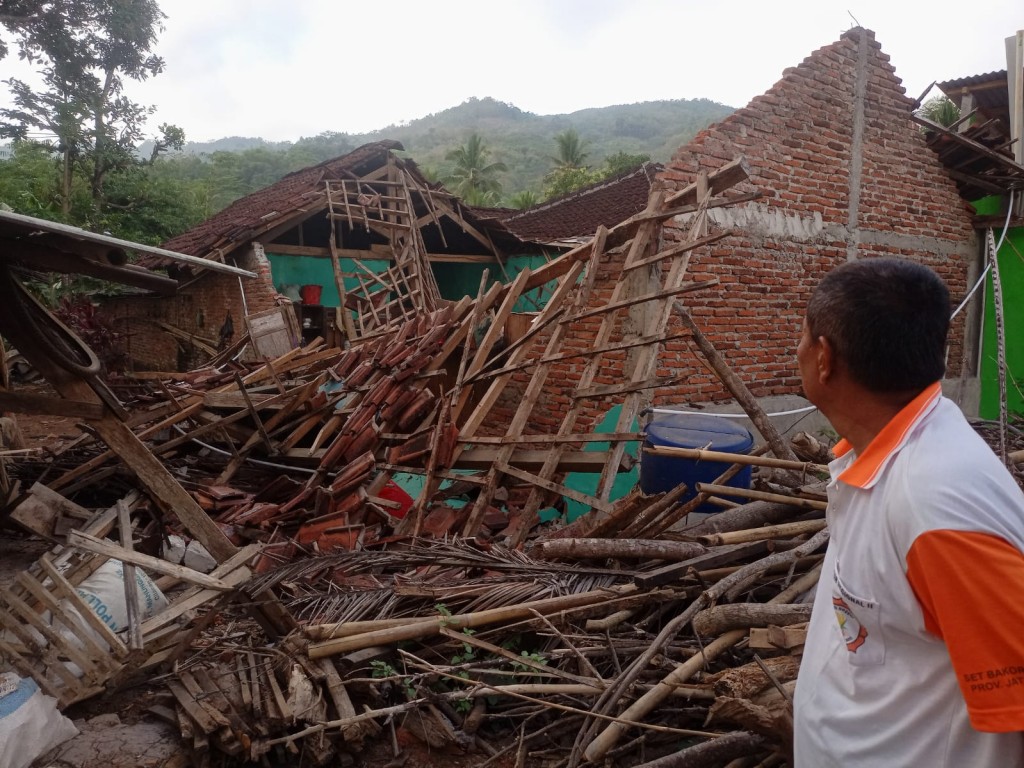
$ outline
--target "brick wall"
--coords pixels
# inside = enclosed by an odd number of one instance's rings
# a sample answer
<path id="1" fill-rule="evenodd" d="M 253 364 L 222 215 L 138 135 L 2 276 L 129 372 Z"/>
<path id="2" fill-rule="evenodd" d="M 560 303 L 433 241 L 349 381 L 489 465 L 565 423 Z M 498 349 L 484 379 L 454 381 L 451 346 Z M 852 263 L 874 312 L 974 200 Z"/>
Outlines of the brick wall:
<path id="1" fill-rule="evenodd" d="M 259 245 L 236 258 L 236 265 L 257 273 L 255 278 L 241 278 L 245 296 L 244 304 L 238 276 L 206 271 L 192 281 L 180 280 L 182 286 L 176 295 L 168 297 L 128 296 L 103 300 L 102 312 L 124 336 L 124 345 L 135 370 L 186 371 L 201 364 L 209 357 L 186 341 L 178 340 L 158 324 L 164 323 L 206 339 L 218 340 L 220 328 L 229 314 L 232 319 L 236 339 L 245 332 L 244 319 L 246 307 L 250 314 L 273 308 L 277 299 L 270 273 L 270 264 Z"/>
<path id="2" fill-rule="evenodd" d="M 737 233 L 691 254 L 688 280 L 719 279 L 719 286 L 682 297 L 697 323 L 757 397 L 800 393 L 795 350 L 809 293 L 826 272 L 849 259 L 891 255 L 914 259 L 937 269 L 957 302 L 966 292 L 969 271 L 977 259 L 978 248 L 968 207 L 910 119 L 912 104 L 871 31 L 853 29 L 786 72 L 773 88 L 722 122 L 705 130 L 677 152 L 661 177 L 670 193 L 693 181 L 700 171 L 712 171 L 742 154 L 752 169 L 750 180 L 734 188 L 729 194 L 759 191 L 763 196 L 754 202 L 712 211 L 712 221 Z M 684 404 L 723 400 L 731 397 L 684 340 L 669 341 L 659 362 L 658 377 L 683 376 L 681 384 L 654 392 L 655 404 Z M 965 324 L 962 315 L 953 326 L 948 374 L 959 374 Z M 555 385 L 546 394 L 542 410 L 562 414 L 568 403 L 565 385 Z M 595 292 L 606 299 L 618 275 L 613 256 L 604 264 Z M 602 368 L 601 379 L 610 383 L 623 380 L 624 353 Z M 597 322 L 575 329 L 568 347 L 586 347 L 597 329 Z M 664 234 L 666 242 L 683 238 L 689 221 L 668 222 Z M 566 364 L 559 377 L 571 377 L 582 369 L 582 362 Z M 682 333 L 675 320 L 668 333 Z M 514 404 L 518 387 L 506 396 Z"/>

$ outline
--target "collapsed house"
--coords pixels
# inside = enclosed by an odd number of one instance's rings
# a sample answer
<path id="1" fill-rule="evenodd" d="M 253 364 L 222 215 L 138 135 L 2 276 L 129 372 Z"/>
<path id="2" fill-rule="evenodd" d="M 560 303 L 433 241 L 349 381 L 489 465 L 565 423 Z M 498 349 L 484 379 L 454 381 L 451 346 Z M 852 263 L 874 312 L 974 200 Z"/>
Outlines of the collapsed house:
<path id="1" fill-rule="evenodd" d="M 424 193 L 410 208 L 424 225 L 485 245 L 464 227 L 507 244 L 481 256 L 475 285 L 447 301 L 429 258 L 441 246 L 394 224 L 383 187 L 341 185 L 349 212 L 322 178 L 307 188 L 310 210 L 255 208 L 242 229 L 208 229 L 200 251 L 237 252 L 314 258 L 337 289 L 334 344 L 317 330 L 275 352 L 256 343 L 262 331 L 250 322 L 245 339 L 264 352 L 258 361 L 238 357 L 242 337 L 193 371 L 112 385 L 127 407 L 117 430 L 102 407 L 79 410 L 87 422 L 102 413 L 101 429 L 54 454 L 21 460 L 11 471 L 25 491 L 4 514 L 54 541 L 56 548 L 0 596 L 0 657 L 68 707 L 138 673 L 170 668 L 166 697 L 152 711 L 178 728 L 194 759 L 282 764 L 354 760 L 370 743 L 389 739 L 397 752 L 420 743 L 435 754 L 480 753 L 480 761 L 590 763 L 723 765 L 734 759 L 784 762 L 786 713 L 826 534 L 821 481 L 830 452 L 810 436 L 787 442 L 759 407 L 756 396 L 797 391 L 791 358 L 806 295 L 820 275 L 847 258 L 894 253 L 933 265 L 961 295 L 979 258 L 969 210 L 913 122 L 910 103 L 870 32 L 855 28 L 793 69 L 767 94 L 685 146 L 653 184 L 646 170 L 618 183 L 646 185 L 642 206 L 586 235 L 551 222 L 616 187 L 587 190 L 526 213 L 464 212 L 443 193 Z M 713 478 L 650 493 L 628 481 L 644 434 L 637 420 L 651 402 L 685 402 L 734 397 L 765 439 L 746 454 L 658 446 L 647 453 L 709 464 Z M 186 585 L 150 616 L 129 612 L 124 633 L 97 630 L 82 645 L 68 637 L 93 621 L 73 596 L 89 572 L 111 558 Z M 171 533 L 195 536 L 217 561 L 211 573 L 157 559 L 157 541 Z M 522 264 L 504 281 L 483 273 L 526 240 L 571 247 L 557 258 Z M 968 349 L 970 321 L 958 320 L 951 368 Z M 139 492 L 137 475 L 156 464 L 162 485 Z M 121 466 L 103 441 L 145 452 Z M 508 333 L 526 298 L 538 303 L 528 323 Z M 728 484 L 752 464 L 760 467 L 753 488 Z M 709 504 L 724 511 L 681 529 L 689 515 Z M 387 239 L 386 252 L 352 245 L 357 236 Z M 264 280 L 268 300 L 280 293 L 280 275 Z M 306 238 L 324 217 L 327 242 Z M 393 180 L 386 159 L 369 181 Z M 373 270 L 366 252 L 388 255 Z M 381 160 L 389 149 L 362 149 Z"/>
<path id="2" fill-rule="evenodd" d="M 411 315 L 417 309 L 432 311 L 443 303 L 475 292 L 484 268 L 496 279 L 511 280 L 522 266 L 544 260 L 541 249 L 523 242 L 496 221 L 481 221 L 476 213 L 438 185 L 429 183 L 411 160 L 399 158 L 400 143 L 385 141 L 365 145 L 346 155 L 290 174 L 272 185 L 240 199 L 196 227 L 164 243 L 166 249 L 219 262 L 236 264 L 256 273 L 256 280 L 240 281 L 156 257 L 141 258 L 138 265 L 151 270 L 165 270 L 183 285 L 173 297 L 139 295 L 110 298 L 104 301 L 105 311 L 127 340 L 127 352 L 137 368 L 161 371 L 186 370 L 249 334 L 260 354 L 272 356 L 318 336 L 337 346 Z M 536 308 L 530 297 L 523 297 L 524 307 Z M 308 285 L 305 299 L 299 294 Z"/>

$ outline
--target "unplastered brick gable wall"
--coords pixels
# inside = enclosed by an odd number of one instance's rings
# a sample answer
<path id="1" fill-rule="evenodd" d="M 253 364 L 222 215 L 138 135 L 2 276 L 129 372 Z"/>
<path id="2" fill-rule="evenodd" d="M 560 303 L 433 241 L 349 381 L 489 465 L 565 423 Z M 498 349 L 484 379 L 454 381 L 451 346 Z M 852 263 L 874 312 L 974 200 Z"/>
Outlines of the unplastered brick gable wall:
<path id="1" fill-rule="evenodd" d="M 719 286 L 682 297 L 696 322 L 757 397 L 800 393 L 795 350 L 809 293 L 827 271 L 849 260 L 883 256 L 904 257 L 930 265 L 944 278 L 955 301 L 964 296 L 978 260 L 978 247 L 969 208 L 910 118 L 913 105 L 871 31 L 856 28 L 783 73 L 782 79 L 770 90 L 722 122 L 704 131 L 677 152 L 662 177 L 670 192 L 692 182 L 701 170 L 711 172 L 741 154 L 749 161 L 751 179 L 731 192 L 761 191 L 760 200 L 711 211 L 712 222 L 737 234 L 692 254 L 687 277 L 691 280 L 719 279 Z M 655 403 L 697 403 L 729 398 L 729 394 L 697 358 L 686 341 L 668 342 L 657 375 L 685 375 L 683 384 L 656 392 Z M 959 375 L 963 353 L 964 317 L 960 316 L 952 329 L 948 375 Z M 665 238 L 678 240 L 689 227 L 686 221 L 669 222 Z"/>
<path id="2" fill-rule="evenodd" d="M 244 316 L 276 307 L 277 294 L 272 281 L 269 262 L 261 246 L 257 244 L 241 251 L 234 261 L 235 265 L 255 273 L 256 277 L 248 278 L 205 270 L 192 280 L 182 279 L 179 291 L 173 296 L 128 296 L 104 301 L 102 311 L 124 338 L 124 347 L 135 368 L 142 370 L 183 371 L 201 364 L 208 356 L 187 341 L 176 338 L 160 324 L 166 324 L 206 340 L 218 341 L 220 329 L 230 313 L 236 339 L 245 332 Z"/>
<path id="3" fill-rule="evenodd" d="M 957 304 L 978 271 L 979 250 L 969 208 L 910 118 L 913 105 L 872 32 L 857 28 L 787 71 L 773 88 L 717 125 L 711 126 L 678 151 L 660 179 L 670 193 L 742 155 L 750 166 L 751 178 L 728 194 L 761 192 L 759 200 L 710 211 L 712 230 L 730 229 L 735 234 L 691 254 L 687 280 L 719 279 L 718 286 L 680 297 L 698 325 L 757 397 L 801 393 L 795 358 L 806 303 L 813 288 L 828 271 L 848 260 L 894 255 L 928 264 L 944 278 Z M 654 404 L 698 404 L 732 397 L 683 337 L 667 341 L 656 374 L 661 379 L 678 378 L 679 384 L 652 390 Z M 582 357 L 557 363 L 527 431 L 549 431 L 570 406 L 572 390 L 588 358 Z M 499 433 L 516 408 L 530 373 L 519 372 L 494 411 L 491 427 Z M 622 253 L 603 256 L 590 305 L 608 300 L 622 264 Z M 595 319 L 574 324 L 562 351 L 589 350 L 600 323 Z M 605 355 L 595 385 L 627 380 L 628 354 Z M 959 375 L 964 354 L 965 313 L 954 322 L 948 359 L 950 376 Z M 664 248 L 685 236 L 691 221 L 683 218 L 666 224 Z M 608 404 L 586 408 L 574 432 L 585 431 L 604 415 Z M 683 329 L 674 319 L 667 335 L 683 336 Z"/>

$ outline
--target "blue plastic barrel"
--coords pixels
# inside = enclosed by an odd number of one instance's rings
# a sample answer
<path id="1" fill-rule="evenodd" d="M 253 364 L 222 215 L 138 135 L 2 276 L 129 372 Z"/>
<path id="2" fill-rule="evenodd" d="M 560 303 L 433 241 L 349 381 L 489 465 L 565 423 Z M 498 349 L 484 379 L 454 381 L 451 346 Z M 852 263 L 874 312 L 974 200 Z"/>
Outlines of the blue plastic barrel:
<path id="1" fill-rule="evenodd" d="M 644 447 L 656 446 L 702 449 L 733 453 L 748 454 L 753 444 L 753 436 L 746 428 L 726 418 L 711 415 L 685 413 L 673 414 L 657 413 L 654 418 L 644 429 L 645 438 Z M 639 485 L 644 494 L 662 493 L 672 490 L 681 483 L 686 483 L 688 490 L 681 500 L 686 501 L 696 496 L 696 483 L 712 483 L 729 467 L 728 463 L 705 461 L 641 453 Z M 751 482 L 752 467 L 747 466 L 726 483 L 732 487 L 749 489 Z M 694 511 L 701 512 L 720 511 L 720 507 L 706 504 Z"/>

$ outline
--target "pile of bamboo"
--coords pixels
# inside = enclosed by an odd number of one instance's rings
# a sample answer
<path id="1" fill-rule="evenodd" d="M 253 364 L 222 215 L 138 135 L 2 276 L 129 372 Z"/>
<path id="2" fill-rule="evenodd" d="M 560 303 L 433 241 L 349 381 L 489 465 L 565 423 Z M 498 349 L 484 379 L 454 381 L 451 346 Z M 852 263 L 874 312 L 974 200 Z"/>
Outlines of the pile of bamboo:
<path id="1" fill-rule="evenodd" d="M 234 653 L 232 641 L 210 640 L 188 663 L 204 668 L 234 657 L 230 678 L 223 717 L 247 725 L 227 741 L 207 738 L 204 748 L 256 758 L 263 754 L 322 766 L 342 753 L 356 757 L 368 736 L 392 741 L 397 759 L 411 742 L 426 750 L 479 756 L 479 765 L 576 765 L 610 759 L 617 765 L 722 765 L 744 756 L 750 765 L 779 765 L 787 751 L 789 703 L 827 531 L 813 491 L 790 491 L 786 501 L 755 501 L 728 509 L 688 529 L 659 531 L 650 538 L 619 538 L 624 530 L 658 519 L 667 520 L 686 508 L 678 492 L 652 497 L 630 495 L 605 522 L 579 525 L 565 535 L 537 539 L 523 552 L 471 539 L 352 551 L 294 563 L 252 580 L 246 590 L 278 593 L 302 627 L 282 644 L 250 651 Z M 243 667 L 261 674 L 262 708 L 237 702 L 254 700 L 255 682 L 245 695 Z M 290 702 L 297 695 L 318 703 L 308 712 Z"/>
<path id="2" fill-rule="evenodd" d="M 676 298 L 715 284 L 685 280 L 689 253 L 726 235 L 709 231 L 708 209 L 752 198 L 722 195 L 747 175 L 739 159 L 670 196 L 655 188 L 645 211 L 534 272 L 526 270 L 504 285 L 483 276 L 478 296 L 388 324 L 341 350 L 316 341 L 256 366 L 227 361 L 179 376 L 139 377 L 127 389 L 127 423 L 143 448 L 162 464 L 235 547 L 250 546 L 244 578 L 217 582 L 215 598 L 202 597 L 203 615 L 161 627 L 159 647 L 142 641 L 142 657 L 126 660 L 118 675 L 161 664 L 170 669 L 169 704 L 160 713 L 178 724 L 199 765 L 212 759 L 322 765 L 358 753 L 368 738 L 390 738 L 396 753 L 414 743 L 438 750 L 482 755 L 478 764 L 576 765 L 604 761 L 625 765 L 718 765 L 742 757 L 751 765 L 785 759 L 788 699 L 824 540 L 821 450 L 801 453 L 783 439 Z M 654 376 L 671 315 L 751 418 L 767 443 L 745 457 L 697 451 L 687 457 L 728 467 L 714 483 L 654 496 L 611 497 L 612 481 L 630 461 L 626 447 L 643 437 L 631 427 L 653 391 L 674 382 Z M 88 434 L 47 463 L 11 471 L 38 503 L 103 507 L 138 485 L 110 452 Z M 42 533 L 65 547 L 90 547 L 112 557 L 137 547 L 139 568 L 152 564 L 142 552 L 179 524 L 143 494 L 124 523 L 121 550 L 81 537 L 74 519 L 56 516 Z M 556 288 L 523 335 L 507 333 L 516 302 L 553 279 Z M 538 510 L 560 496 L 589 506 L 592 512 L 565 526 L 538 526 Z M 566 412 L 535 417 L 552 383 L 572 392 Z M 661 221 L 691 213 L 691 229 L 680 242 L 662 243 Z M 420 475 L 423 490 L 403 501 L 387 491 L 397 473 Z M 632 360 L 623 382 L 602 383 L 602 366 L 625 353 Z M 593 414 L 613 404 L 621 409 L 612 433 L 592 434 Z M 739 492 L 726 483 L 751 462 L 760 466 L 756 489 Z M 727 509 L 695 527 L 684 528 L 691 512 L 709 502 Z M 592 494 L 566 485 L 567 472 L 598 475 Z M 243 635 L 223 631 L 220 615 L 259 622 Z M 619 269 L 610 296 L 595 290 L 599 270 Z M 576 380 L 562 381 L 554 366 L 575 358 Z M 585 350 L 565 343 L 584 335 L 593 342 Z M 608 444 L 604 451 L 583 450 L 594 441 Z"/>

